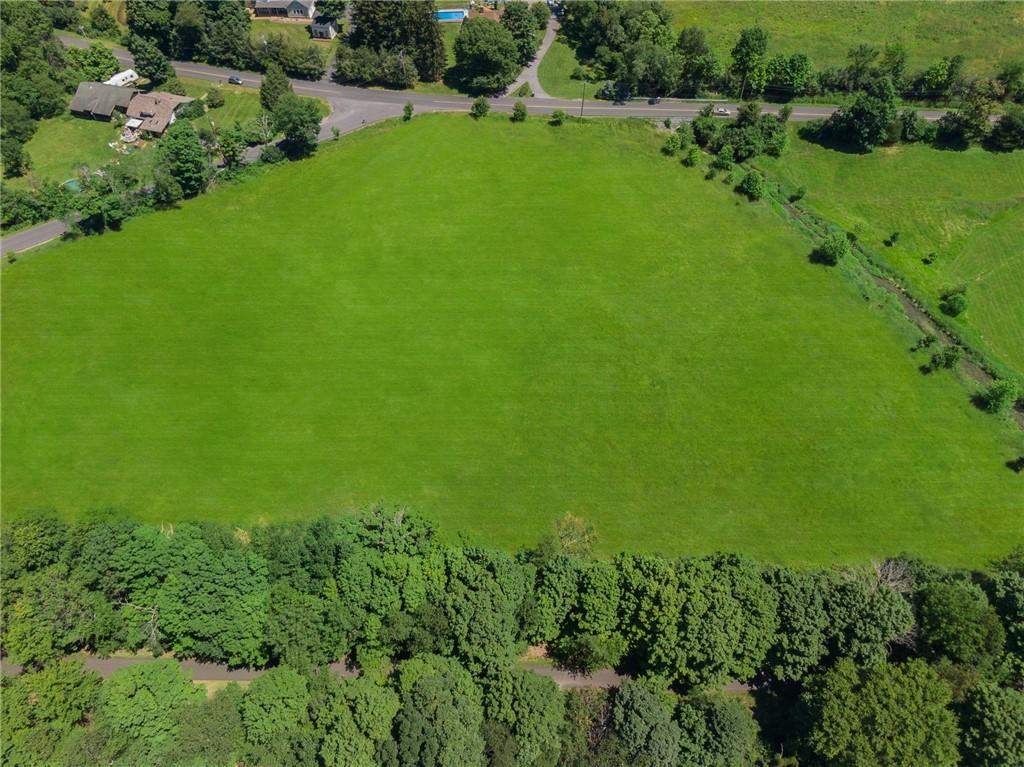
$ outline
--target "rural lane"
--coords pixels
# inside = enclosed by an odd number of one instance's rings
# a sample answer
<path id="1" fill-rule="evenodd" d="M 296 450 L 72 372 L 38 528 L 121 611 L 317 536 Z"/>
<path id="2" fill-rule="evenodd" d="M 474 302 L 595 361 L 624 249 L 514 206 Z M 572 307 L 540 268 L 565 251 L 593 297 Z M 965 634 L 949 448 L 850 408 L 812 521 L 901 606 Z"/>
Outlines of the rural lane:
<path id="1" fill-rule="evenodd" d="M 529 671 L 552 679 L 561 689 L 604 688 L 618 686 L 624 678 L 611 669 L 602 669 L 590 674 L 577 674 L 550 666 L 536 665 L 524 665 Z M 213 681 L 251 681 L 264 673 L 266 669 L 240 668 L 230 668 L 222 664 L 201 662 L 193 660 L 180 660 L 178 665 L 196 681 L 206 682 Z M 104 678 L 123 668 L 156 660 L 150 657 L 140 656 L 103 658 L 95 655 L 80 654 L 68 656 L 68 659 L 82 660 L 85 668 L 98 674 Z M 343 677 L 354 677 L 359 675 L 340 661 L 328 665 L 331 670 Z M 4 661 L 2 665 L 2 673 L 6 675 L 17 675 L 23 670 L 20 666 Z"/>

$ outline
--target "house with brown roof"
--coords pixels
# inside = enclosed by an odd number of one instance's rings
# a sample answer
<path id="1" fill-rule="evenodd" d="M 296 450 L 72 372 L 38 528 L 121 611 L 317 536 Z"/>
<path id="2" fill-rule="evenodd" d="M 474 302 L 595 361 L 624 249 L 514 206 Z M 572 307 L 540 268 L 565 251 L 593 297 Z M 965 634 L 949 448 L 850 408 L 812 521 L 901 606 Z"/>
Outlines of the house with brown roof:
<path id="1" fill-rule="evenodd" d="M 181 105 L 191 102 L 193 98 L 162 92 L 138 93 L 131 100 L 127 108 L 127 115 L 129 119 L 127 126 L 132 129 L 143 130 L 155 135 L 162 135 L 169 125 L 173 124 L 176 118 L 176 111 Z"/>
<path id="2" fill-rule="evenodd" d="M 84 81 L 79 84 L 70 106 L 70 111 L 77 116 L 91 119 L 110 120 L 114 110 L 126 111 L 132 99 L 137 93 L 135 89 L 91 81 Z"/>

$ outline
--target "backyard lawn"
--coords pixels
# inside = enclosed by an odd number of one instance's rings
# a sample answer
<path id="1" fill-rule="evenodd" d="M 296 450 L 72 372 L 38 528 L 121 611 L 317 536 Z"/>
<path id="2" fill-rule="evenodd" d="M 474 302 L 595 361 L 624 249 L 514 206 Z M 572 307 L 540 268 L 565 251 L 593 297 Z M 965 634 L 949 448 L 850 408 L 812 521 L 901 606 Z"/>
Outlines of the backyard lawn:
<path id="1" fill-rule="evenodd" d="M 35 182 L 51 181 L 59 183 L 77 177 L 82 167 L 96 168 L 112 161 L 126 158 L 107 145 L 118 138 L 119 130 L 115 123 L 77 118 L 68 113 L 57 117 L 41 121 L 36 132 L 25 146 L 33 164 L 30 172 L 24 176 L 4 182 L 17 186 L 28 186 Z"/>
<path id="2" fill-rule="evenodd" d="M 124 230 L 51 248 L 10 268 L 3 279 L 4 507 L 10 518 L 52 507 L 70 519 L 91 508 L 114 506 L 151 521 L 217 519 L 243 525 L 359 508 L 378 499 L 409 505 L 471 540 L 507 546 L 535 541 L 565 511 L 593 522 L 604 553 L 623 548 L 681 553 L 730 549 L 793 563 L 832 563 L 909 551 L 949 564 L 979 564 L 1024 540 L 1022 482 L 1003 464 L 1024 453 L 1024 434 L 969 404 L 969 390 L 949 374 L 921 376 L 909 324 L 868 301 L 838 272 L 807 262 L 811 243 L 764 204 L 753 204 L 658 153 L 662 138 L 640 122 L 510 124 L 504 116 L 431 115 L 367 129 L 321 148 L 318 156 L 125 224 Z"/>
<path id="3" fill-rule="evenodd" d="M 969 310 L 954 321 L 968 339 L 987 348 L 1024 378 L 1024 151 L 993 153 L 975 147 L 963 152 L 944 151 L 921 145 L 882 148 L 866 155 L 839 152 L 799 139 L 794 130 L 789 151 L 780 159 L 762 158 L 756 162 L 791 189 L 806 188 L 804 203 L 850 231 L 914 285 L 918 286 L 936 312 L 940 292 L 966 285 Z M 896 231 L 900 236 L 890 248 L 884 242 Z M 931 264 L 924 262 L 935 253 Z"/>

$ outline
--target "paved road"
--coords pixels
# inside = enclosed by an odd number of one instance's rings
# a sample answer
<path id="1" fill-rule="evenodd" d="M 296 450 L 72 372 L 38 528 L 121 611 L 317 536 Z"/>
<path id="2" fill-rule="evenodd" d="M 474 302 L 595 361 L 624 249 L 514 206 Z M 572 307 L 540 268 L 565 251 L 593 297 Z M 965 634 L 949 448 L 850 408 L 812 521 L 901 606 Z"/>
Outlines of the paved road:
<path id="1" fill-rule="evenodd" d="M 424 94 L 340 85 L 326 78 L 315 82 L 293 79 L 291 83 L 295 93 L 324 99 L 332 110 L 321 124 L 319 136 L 321 141 L 333 138 L 335 131 L 342 135 L 368 124 L 400 115 L 406 102 L 412 102 L 417 112 L 467 112 L 472 102 L 469 96 Z M 664 99 L 656 103 L 634 100 L 619 104 L 593 100 L 585 102 L 538 96 L 526 100 L 531 111 L 544 114 L 560 109 L 575 115 L 598 117 L 639 117 L 690 121 L 697 115 L 706 102 Z M 261 81 L 260 73 L 239 71 L 192 62 L 172 62 L 180 76 L 224 84 L 230 75 L 240 75 L 244 85 L 258 88 Z M 51 221 L 4 238 L 0 242 L 0 253 L 17 252 L 39 245 L 63 233 L 61 221 Z M 536 76 L 536 68 L 554 37 L 555 22 L 552 18 L 537 58 L 522 75 L 528 77 L 535 94 L 544 93 Z M 836 108 L 831 106 L 794 105 L 790 119 L 799 122 L 828 117 Z M 492 109 L 509 113 L 518 98 L 502 97 L 491 100 Z M 123 65 L 132 66 L 133 60 L 128 50 L 112 48 L 114 55 Z M 63 44 L 78 47 L 87 47 L 91 41 L 80 38 L 60 35 Z M 937 120 L 945 111 L 920 110 L 919 114 L 930 120 Z M 777 113 L 781 106 L 768 104 L 763 107 L 765 113 Z M 723 105 L 734 113 L 739 105 L 723 101 Z"/>
<path id="2" fill-rule="evenodd" d="M 508 92 L 514 94 L 524 83 L 528 83 L 535 97 L 544 98 L 550 98 L 539 81 L 539 66 L 555 38 L 560 25 L 553 14 L 549 19 L 545 34 L 533 60 L 521 73 L 514 83 L 508 88 Z"/>
<path id="3" fill-rule="evenodd" d="M 331 135 L 331 125 L 342 126 L 359 125 L 389 116 L 400 114 L 402 105 L 410 100 L 418 112 L 447 111 L 468 111 L 472 98 L 460 95 L 437 95 L 340 85 L 326 77 L 316 82 L 294 79 L 290 81 L 296 93 L 325 99 L 337 113 L 325 119 L 326 135 Z M 592 100 L 584 104 L 584 115 L 603 117 L 633 117 L 692 119 L 707 102 L 663 99 L 658 104 L 636 99 L 620 104 Z M 239 75 L 246 86 L 258 87 L 261 81 L 260 73 L 239 71 L 192 62 L 172 62 L 179 75 L 214 82 L 225 82 L 231 74 Z M 527 99 L 531 110 L 547 114 L 559 108 L 577 115 L 580 110 L 580 101 L 539 97 Z M 824 105 L 793 105 L 792 121 L 806 121 L 828 117 L 836 107 Z M 491 100 L 492 108 L 498 111 L 510 111 L 517 97 L 502 97 Z M 86 47 L 90 41 L 67 36 L 60 37 L 67 46 Z M 130 65 L 133 59 L 125 49 L 113 48 L 113 53 L 123 64 Z M 924 118 L 934 120 L 942 116 L 944 111 L 918 110 Z M 780 105 L 764 105 L 764 112 L 777 113 Z M 739 105 L 723 101 L 724 106 L 734 111 Z"/>
<path id="4" fill-rule="evenodd" d="M 63 235 L 68 229 L 62 220 L 53 220 L 25 230 L 20 231 L 0 239 L 0 255 L 23 251 L 42 244 Z"/>

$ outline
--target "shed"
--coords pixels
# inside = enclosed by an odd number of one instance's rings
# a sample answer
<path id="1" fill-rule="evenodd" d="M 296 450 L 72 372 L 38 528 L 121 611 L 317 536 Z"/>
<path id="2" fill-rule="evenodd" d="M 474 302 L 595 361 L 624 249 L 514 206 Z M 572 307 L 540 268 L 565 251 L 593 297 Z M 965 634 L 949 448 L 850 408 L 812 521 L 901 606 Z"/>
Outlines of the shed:
<path id="1" fill-rule="evenodd" d="M 319 17 L 314 20 L 310 26 L 311 34 L 313 38 L 326 39 L 330 40 L 335 38 L 339 31 L 337 23 L 335 19 L 327 17 Z"/>

